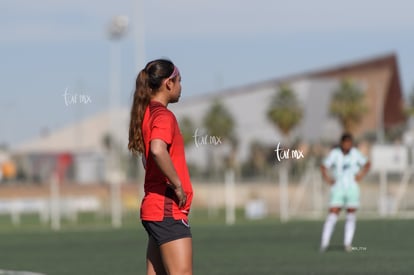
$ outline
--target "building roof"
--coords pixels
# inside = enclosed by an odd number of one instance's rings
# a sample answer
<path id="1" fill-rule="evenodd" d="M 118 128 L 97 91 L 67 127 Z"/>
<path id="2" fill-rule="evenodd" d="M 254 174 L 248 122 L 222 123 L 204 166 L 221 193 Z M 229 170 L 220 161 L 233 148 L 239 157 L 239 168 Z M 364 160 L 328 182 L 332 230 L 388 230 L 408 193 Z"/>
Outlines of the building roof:
<path id="1" fill-rule="evenodd" d="M 57 130 L 47 134 L 22 143 L 12 150 L 16 153 L 51 153 L 70 152 L 74 153 L 91 152 L 101 153 L 105 152 L 105 148 L 103 140 L 105 136 L 110 133 L 111 112 L 105 112 L 94 115 L 76 123 L 65 126 Z M 127 124 L 129 112 L 126 109 L 122 109 L 112 113 L 115 114 L 119 129 L 116 135 L 118 140 L 126 140 L 127 136 Z"/>
<path id="2" fill-rule="evenodd" d="M 230 97 L 268 88 L 280 86 L 282 84 L 288 84 L 303 79 L 309 79 L 334 78 L 339 80 L 348 78 L 364 84 L 367 93 L 366 102 L 368 106 L 369 112 L 362 122 L 357 130 L 358 133 L 362 133 L 367 130 L 374 131 L 379 127 L 390 128 L 405 122 L 406 118 L 403 110 L 403 97 L 401 87 L 397 57 L 395 53 L 389 53 L 347 63 L 330 66 L 326 68 L 309 71 L 282 77 L 278 77 L 250 84 L 223 90 L 203 95 L 193 97 L 183 100 L 182 104 L 192 104 L 200 100 L 212 99 L 218 97 Z"/>

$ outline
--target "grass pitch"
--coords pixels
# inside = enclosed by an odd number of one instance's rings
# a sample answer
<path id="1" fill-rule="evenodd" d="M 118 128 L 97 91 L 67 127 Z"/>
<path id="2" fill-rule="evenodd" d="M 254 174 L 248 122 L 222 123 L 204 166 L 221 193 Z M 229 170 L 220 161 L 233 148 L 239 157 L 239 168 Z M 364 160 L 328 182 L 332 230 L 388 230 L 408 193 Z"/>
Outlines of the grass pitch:
<path id="1" fill-rule="evenodd" d="M 313 274 L 317 275 L 330 274 L 414 274 L 414 222 L 410 220 L 358 220 L 354 243 L 354 251 L 350 253 L 344 252 L 341 245 L 343 236 L 343 221 L 338 222 L 330 249 L 321 255 L 318 250 L 323 221 L 293 221 L 283 224 L 274 220 L 250 221 L 239 221 L 236 225 L 226 226 L 221 219 L 211 220 L 203 219 L 195 214 L 192 223 L 194 250 L 194 274 L 222 275 L 241 274 L 257 275 L 262 274 Z M 83 224 L 76 226 L 68 224 L 59 232 L 53 232 L 44 226 L 25 224 L 18 228 L 5 226 L 4 218 L 0 224 L 0 270 L 26 270 L 51 275 L 101 275 L 106 274 L 114 275 L 145 274 L 145 253 L 147 237 L 138 219 L 132 219 L 121 229 L 112 229 L 107 225 Z"/>

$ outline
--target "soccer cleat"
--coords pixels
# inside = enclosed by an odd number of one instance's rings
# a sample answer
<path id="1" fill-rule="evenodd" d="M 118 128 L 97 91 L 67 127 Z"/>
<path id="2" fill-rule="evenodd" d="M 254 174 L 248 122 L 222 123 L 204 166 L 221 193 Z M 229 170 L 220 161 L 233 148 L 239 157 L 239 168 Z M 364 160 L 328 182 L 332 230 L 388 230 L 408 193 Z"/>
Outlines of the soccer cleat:
<path id="1" fill-rule="evenodd" d="M 344 248 L 345 251 L 348 252 L 352 252 L 352 246 L 348 245 L 345 245 Z"/>

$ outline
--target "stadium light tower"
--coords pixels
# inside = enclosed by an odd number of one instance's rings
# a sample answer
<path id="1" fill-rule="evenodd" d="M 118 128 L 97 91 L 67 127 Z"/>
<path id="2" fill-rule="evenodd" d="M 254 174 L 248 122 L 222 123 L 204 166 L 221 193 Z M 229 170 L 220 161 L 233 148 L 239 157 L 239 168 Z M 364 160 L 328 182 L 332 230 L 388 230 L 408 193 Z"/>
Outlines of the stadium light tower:
<path id="1" fill-rule="evenodd" d="M 135 61 L 134 65 L 135 72 L 134 76 L 137 76 L 140 71 L 144 67 L 146 63 L 145 40 L 145 19 L 144 4 L 144 0 L 133 0 L 133 10 L 131 23 L 132 35 L 134 39 L 134 57 Z M 140 200 L 142 200 L 144 193 L 144 182 L 143 178 L 139 180 L 140 184 L 138 184 L 138 194 L 140 194 Z M 137 168 L 140 176 L 144 174 L 144 168 L 139 164 Z"/>
<path id="2" fill-rule="evenodd" d="M 108 160 L 109 162 L 108 173 L 108 179 L 111 185 L 111 212 L 112 226 L 119 228 L 122 224 L 121 186 L 120 185 L 123 177 L 120 168 L 120 159 L 116 151 L 116 137 L 119 132 L 118 127 L 121 123 L 118 116 L 120 104 L 120 81 L 121 59 L 121 50 L 119 41 L 124 37 L 127 31 L 129 21 L 127 16 L 115 16 L 111 21 L 108 28 L 109 39 L 112 41 L 111 46 L 111 57 L 110 68 L 111 72 L 110 77 L 110 91 L 109 95 L 110 117 L 110 144 Z"/>
<path id="3" fill-rule="evenodd" d="M 133 33 L 135 48 L 135 56 L 136 76 L 140 70 L 145 66 L 146 55 L 145 50 L 145 21 L 144 4 L 144 0 L 133 0 L 133 18 L 132 22 L 133 26 Z"/>

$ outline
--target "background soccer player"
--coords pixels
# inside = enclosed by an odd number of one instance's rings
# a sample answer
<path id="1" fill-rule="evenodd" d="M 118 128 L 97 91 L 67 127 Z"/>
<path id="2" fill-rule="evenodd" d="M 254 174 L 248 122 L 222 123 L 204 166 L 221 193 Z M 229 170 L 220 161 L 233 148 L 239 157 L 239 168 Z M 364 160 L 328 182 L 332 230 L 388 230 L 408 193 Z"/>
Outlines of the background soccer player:
<path id="1" fill-rule="evenodd" d="M 344 239 L 344 246 L 346 251 L 351 251 L 351 247 L 356 225 L 356 211 L 359 205 L 360 192 L 358 183 L 366 174 L 369 171 L 370 163 L 357 148 L 353 147 L 353 139 L 351 134 L 343 134 L 340 140 L 340 146 L 331 150 L 321 166 L 322 175 L 325 181 L 331 185 L 329 207 L 329 213 L 324 224 L 321 243 L 321 251 L 326 251 L 329 245 L 330 240 L 341 209 L 345 207 L 347 212 L 346 217 Z"/>
<path id="2" fill-rule="evenodd" d="M 178 69 L 171 61 L 161 59 L 149 62 L 143 70 L 138 74 L 132 107 L 129 134 L 129 143 L 128 148 L 135 154 L 142 154 L 144 167 L 146 168 L 144 189 L 145 193 L 141 206 L 141 217 L 143 225 L 149 236 L 147 251 L 147 274 L 158 274 L 183 275 L 192 274 L 192 237 L 187 218 L 193 195 L 192 187 L 186 163 L 184 149 L 184 142 L 174 114 L 166 108 L 168 104 L 178 102 L 181 92 L 181 76 Z"/>

